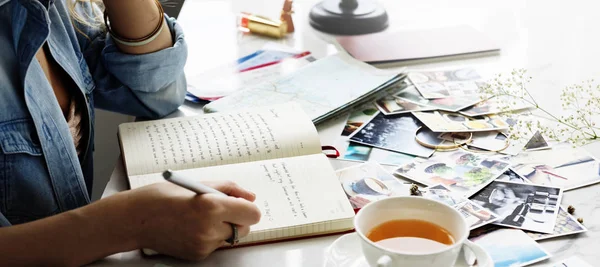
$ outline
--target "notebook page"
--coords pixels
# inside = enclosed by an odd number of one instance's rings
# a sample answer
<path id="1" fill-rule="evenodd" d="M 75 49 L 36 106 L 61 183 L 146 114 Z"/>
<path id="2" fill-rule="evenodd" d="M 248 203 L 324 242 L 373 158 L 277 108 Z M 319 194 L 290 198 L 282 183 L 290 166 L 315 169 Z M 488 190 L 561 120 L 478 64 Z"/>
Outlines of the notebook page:
<path id="1" fill-rule="evenodd" d="M 321 152 L 320 141 L 315 127 L 298 105 L 290 104 L 244 110 L 239 112 L 212 114 L 201 116 L 188 117 L 142 122 L 126 123 L 119 126 L 119 132 L 122 151 L 129 176 L 150 173 L 160 173 L 167 169 L 178 170 L 261 160 L 319 153 Z"/>
<path id="2" fill-rule="evenodd" d="M 179 174 L 196 178 L 200 181 L 207 180 L 230 180 L 255 193 L 257 197 L 254 203 L 258 206 L 262 214 L 261 221 L 250 229 L 252 233 L 240 242 L 252 242 L 296 236 L 300 236 L 351 229 L 354 212 L 326 156 L 322 154 L 311 155 L 244 163 L 233 165 L 210 167 L 206 168 L 181 170 Z M 137 176 L 134 178 L 148 184 L 164 181 L 159 173 Z"/>

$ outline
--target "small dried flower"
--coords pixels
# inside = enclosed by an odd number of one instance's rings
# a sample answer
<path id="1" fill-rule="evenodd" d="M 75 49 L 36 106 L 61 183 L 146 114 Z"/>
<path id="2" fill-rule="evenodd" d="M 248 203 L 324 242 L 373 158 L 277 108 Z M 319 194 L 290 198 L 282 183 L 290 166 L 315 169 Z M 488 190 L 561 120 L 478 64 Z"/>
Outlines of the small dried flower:
<path id="1" fill-rule="evenodd" d="M 411 184 L 410 189 L 410 195 L 415 196 L 420 196 L 422 195 L 421 192 L 416 184 Z"/>
<path id="2" fill-rule="evenodd" d="M 568 213 L 572 215 L 574 214 L 575 210 L 575 208 L 571 205 L 569 205 L 567 209 Z"/>
<path id="3" fill-rule="evenodd" d="M 581 218 L 577 218 L 577 221 L 582 224 L 583 224 L 583 218 L 579 217 Z"/>

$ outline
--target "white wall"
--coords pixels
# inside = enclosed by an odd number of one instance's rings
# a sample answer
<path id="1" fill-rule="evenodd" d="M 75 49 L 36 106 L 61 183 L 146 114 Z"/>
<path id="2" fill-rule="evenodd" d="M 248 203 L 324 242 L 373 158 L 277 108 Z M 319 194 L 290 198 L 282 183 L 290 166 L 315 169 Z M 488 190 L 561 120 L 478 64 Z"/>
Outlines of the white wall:
<path id="1" fill-rule="evenodd" d="M 133 121 L 133 117 L 107 111 L 96 109 L 95 128 L 95 141 L 94 164 L 94 182 L 92 196 L 91 195 L 92 201 L 99 199 L 103 192 L 109 179 L 120 153 L 117 136 L 117 126 L 122 123 Z"/>

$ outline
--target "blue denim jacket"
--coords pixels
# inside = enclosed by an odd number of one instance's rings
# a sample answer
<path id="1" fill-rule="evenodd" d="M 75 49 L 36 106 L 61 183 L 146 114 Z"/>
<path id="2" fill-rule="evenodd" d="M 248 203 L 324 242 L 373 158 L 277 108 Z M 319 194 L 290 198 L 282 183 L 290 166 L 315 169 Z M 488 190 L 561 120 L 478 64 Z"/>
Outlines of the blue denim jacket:
<path id="1" fill-rule="evenodd" d="M 183 69 L 188 54 L 181 29 L 172 18 L 166 19 L 174 39 L 174 46 L 154 53 L 139 55 L 131 55 L 120 52 L 109 35 L 97 29 L 81 25 L 77 27 L 84 35 L 75 30 L 68 13 L 65 0 L 0 0 L 0 226 L 27 222 L 79 207 L 88 204 L 92 184 L 93 127 L 94 107 L 132 115 L 153 118 L 161 117 L 175 110 L 184 100 L 186 85 Z M 87 101 L 87 116 L 89 120 L 88 145 L 78 158 L 68 126 L 51 87 L 38 62 L 34 58 L 35 54 L 46 41 L 49 46 L 51 55 L 72 79 Z M 93 6 L 86 6 L 80 12 L 90 12 Z"/>

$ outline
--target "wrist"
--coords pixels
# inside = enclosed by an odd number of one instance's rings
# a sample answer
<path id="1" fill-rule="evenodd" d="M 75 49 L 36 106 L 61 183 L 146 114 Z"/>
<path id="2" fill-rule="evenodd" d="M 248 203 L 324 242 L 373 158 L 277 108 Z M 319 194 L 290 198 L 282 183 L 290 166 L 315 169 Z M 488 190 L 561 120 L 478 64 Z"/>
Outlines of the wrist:
<path id="1" fill-rule="evenodd" d="M 112 249 L 112 253 L 129 251 L 140 248 L 139 242 L 140 230 L 135 224 L 136 210 L 131 200 L 126 192 L 100 200 L 88 206 L 88 209 L 74 210 L 78 212 L 77 217 L 90 223 L 92 228 L 102 235 Z"/>

